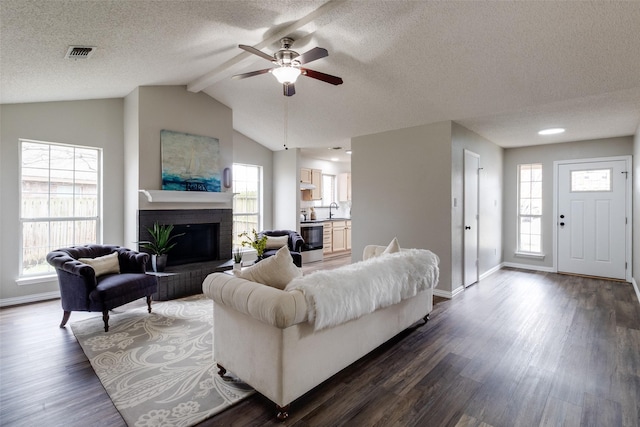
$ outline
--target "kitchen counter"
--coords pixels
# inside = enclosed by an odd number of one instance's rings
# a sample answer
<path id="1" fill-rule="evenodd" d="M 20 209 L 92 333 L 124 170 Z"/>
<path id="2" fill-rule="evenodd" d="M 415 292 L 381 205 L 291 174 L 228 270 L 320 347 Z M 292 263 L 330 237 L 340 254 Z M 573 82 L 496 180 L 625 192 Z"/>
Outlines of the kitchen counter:
<path id="1" fill-rule="evenodd" d="M 352 219 L 350 218 L 332 217 L 334 218 L 328 219 L 330 218 L 312 220 L 300 221 L 301 224 L 318 223 L 326 222 L 331 221 L 347 221 Z"/>

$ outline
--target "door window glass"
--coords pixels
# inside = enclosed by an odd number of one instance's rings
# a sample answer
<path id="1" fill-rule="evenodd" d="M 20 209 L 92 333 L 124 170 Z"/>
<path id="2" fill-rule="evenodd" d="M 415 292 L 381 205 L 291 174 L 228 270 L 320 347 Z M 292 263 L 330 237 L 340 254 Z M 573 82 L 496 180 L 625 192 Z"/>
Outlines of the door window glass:
<path id="1" fill-rule="evenodd" d="M 596 170 L 593 169 L 589 170 L 577 170 L 571 171 L 571 192 L 595 192 L 612 191 L 611 169 L 600 169 Z"/>

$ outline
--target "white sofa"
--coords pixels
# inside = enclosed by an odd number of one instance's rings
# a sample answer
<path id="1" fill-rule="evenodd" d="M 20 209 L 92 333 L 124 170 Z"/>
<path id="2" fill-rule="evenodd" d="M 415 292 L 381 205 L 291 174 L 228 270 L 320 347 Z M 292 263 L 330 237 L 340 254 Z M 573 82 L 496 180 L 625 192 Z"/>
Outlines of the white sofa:
<path id="1" fill-rule="evenodd" d="M 432 308 L 433 291 L 438 279 L 438 257 L 430 251 L 413 249 L 422 255 L 429 254 L 432 265 L 428 266 L 427 282 L 417 294 L 352 320 L 318 330 L 317 325 L 309 321 L 308 298 L 304 290 L 282 290 L 222 273 L 212 273 L 203 281 L 203 292 L 214 301 L 214 358 L 221 369 L 220 376 L 229 370 L 277 405 L 279 419 L 287 419 L 290 403 L 324 381 L 421 319 L 427 320 Z M 325 276 L 310 274 L 299 279 L 318 277 L 353 277 L 371 269 L 372 261 L 391 271 L 400 258 L 394 254 L 372 257 L 385 251 L 385 246 L 368 246 L 364 252 L 365 261 L 324 272 Z M 394 277 L 401 276 L 406 280 L 407 274 L 395 274 Z M 419 266 L 422 272 L 425 267 Z"/>

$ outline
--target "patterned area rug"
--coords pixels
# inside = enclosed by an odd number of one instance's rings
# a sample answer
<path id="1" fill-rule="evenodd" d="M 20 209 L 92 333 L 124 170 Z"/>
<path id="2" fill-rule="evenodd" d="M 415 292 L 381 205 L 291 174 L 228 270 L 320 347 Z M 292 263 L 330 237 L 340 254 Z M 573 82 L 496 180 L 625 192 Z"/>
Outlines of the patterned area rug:
<path id="1" fill-rule="evenodd" d="M 223 379 L 218 375 L 213 356 L 213 302 L 202 295 L 177 300 L 154 303 L 150 315 L 145 307 L 110 315 L 109 332 L 104 333 L 102 316 L 73 323 L 71 328 L 112 401 L 128 425 L 139 427 L 164 426 L 191 426 L 225 409 L 254 392 L 251 388 L 237 379 L 227 376 Z"/>

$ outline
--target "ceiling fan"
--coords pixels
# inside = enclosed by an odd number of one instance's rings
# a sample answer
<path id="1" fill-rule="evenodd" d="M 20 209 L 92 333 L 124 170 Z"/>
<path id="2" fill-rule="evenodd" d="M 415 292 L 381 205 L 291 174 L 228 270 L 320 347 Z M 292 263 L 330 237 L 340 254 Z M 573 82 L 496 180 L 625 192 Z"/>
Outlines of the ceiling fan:
<path id="1" fill-rule="evenodd" d="M 272 55 L 267 54 L 251 46 L 245 45 L 238 45 L 241 49 L 265 59 L 277 65 L 276 67 L 235 75 L 231 78 L 237 79 L 241 79 L 267 73 L 272 73 L 279 82 L 283 84 L 283 92 L 284 96 L 291 96 L 295 94 L 295 82 L 298 76 L 302 75 L 326 82 L 335 85 L 339 85 L 343 83 L 342 78 L 309 69 L 300 66 L 328 56 L 328 52 L 325 48 L 316 47 L 300 55 L 296 52 L 290 49 L 295 40 L 287 37 L 281 39 L 282 48 Z"/>

